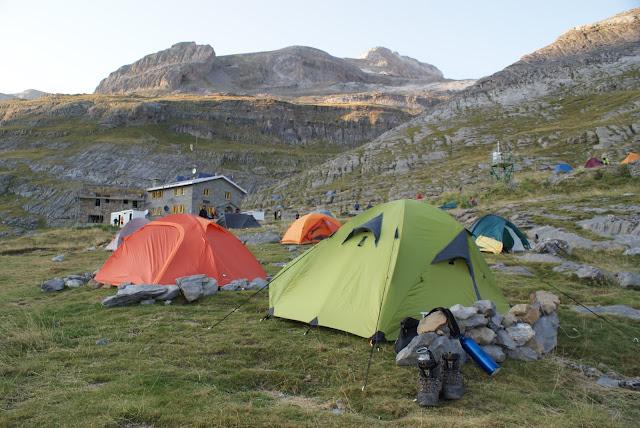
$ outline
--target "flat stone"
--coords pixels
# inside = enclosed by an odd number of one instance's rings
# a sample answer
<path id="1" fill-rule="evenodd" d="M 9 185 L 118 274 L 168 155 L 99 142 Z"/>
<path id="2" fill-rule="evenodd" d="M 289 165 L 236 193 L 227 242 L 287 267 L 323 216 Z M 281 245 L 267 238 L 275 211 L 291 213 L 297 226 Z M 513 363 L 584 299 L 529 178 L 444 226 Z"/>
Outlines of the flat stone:
<path id="1" fill-rule="evenodd" d="M 494 341 L 496 337 L 496 333 L 492 330 L 486 327 L 479 327 L 469 330 L 465 334 L 466 336 L 472 339 L 481 346 L 490 344 Z"/>
<path id="2" fill-rule="evenodd" d="M 472 316 L 477 314 L 477 309 L 474 307 L 467 307 L 457 304 L 450 307 L 450 310 L 456 319 L 457 320 L 466 320 Z"/>
<path id="3" fill-rule="evenodd" d="M 632 272 L 618 272 L 615 276 L 616 281 L 620 287 L 625 288 L 640 289 L 640 274 Z"/>
<path id="4" fill-rule="evenodd" d="M 524 276 L 531 277 L 535 275 L 527 268 L 523 266 L 508 266 L 502 263 L 498 263 L 490 266 L 493 270 L 507 274 L 512 275 Z"/>
<path id="5" fill-rule="evenodd" d="M 510 337 L 519 345 L 523 345 L 531 339 L 535 334 L 534 330 L 529 324 L 523 323 L 519 323 L 505 329 Z"/>
<path id="6" fill-rule="evenodd" d="M 605 375 L 600 377 L 599 377 L 596 382 L 597 385 L 608 388 L 616 388 L 620 386 L 620 380 L 609 377 Z"/>
<path id="7" fill-rule="evenodd" d="M 506 357 L 505 353 L 501 347 L 496 345 L 487 345 L 485 346 L 481 346 L 481 347 L 485 353 L 486 352 L 494 361 L 499 363 L 505 361 Z"/>
<path id="8" fill-rule="evenodd" d="M 576 276 L 580 279 L 589 282 L 601 284 L 608 282 L 612 276 L 611 274 L 604 270 L 598 268 L 594 266 L 572 262 L 563 262 L 562 264 L 553 268 L 553 271 Z"/>
<path id="9" fill-rule="evenodd" d="M 640 247 L 632 247 L 634 248 L 630 248 L 625 251 L 624 251 L 623 255 L 631 256 L 640 255 Z"/>
<path id="10" fill-rule="evenodd" d="M 155 299 L 145 299 L 140 301 L 140 305 L 151 305 L 155 304 Z"/>
<path id="11" fill-rule="evenodd" d="M 541 352 L 546 354 L 552 350 L 557 346 L 557 340 L 559 324 L 558 314 L 554 312 L 550 315 L 543 316 L 538 319 L 533 326 L 533 329 L 535 333 L 533 340 L 539 345 Z"/>
<path id="12" fill-rule="evenodd" d="M 507 353 L 508 357 L 516 360 L 527 361 L 535 361 L 539 359 L 539 356 L 537 352 L 531 348 L 526 346 L 521 346 L 513 350 L 509 349 L 508 348 Z"/>
<path id="13" fill-rule="evenodd" d="M 555 294 L 542 290 L 540 290 L 535 292 L 530 295 L 530 302 L 533 304 L 538 304 L 539 307 L 542 313 L 548 315 L 554 312 L 556 312 L 560 304 L 560 299 Z"/>
<path id="14" fill-rule="evenodd" d="M 95 344 L 98 346 L 104 346 L 108 344 L 109 342 L 110 341 L 106 338 L 101 338 L 97 340 L 96 340 Z"/>
<path id="15" fill-rule="evenodd" d="M 417 331 L 418 334 L 422 334 L 430 332 L 436 332 L 438 329 L 447 324 L 447 319 L 444 313 L 440 311 L 436 311 L 421 319 L 418 324 Z"/>
<path id="16" fill-rule="evenodd" d="M 628 306 L 624 305 L 611 305 L 609 306 L 587 306 L 588 310 L 581 306 L 572 306 L 572 310 L 579 313 L 588 314 L 590 313 L 589 310 L 597 314 L 614 315 L 624 317 L 635 320 L 640 320 L 640 310 L 632 308 Z"/>
<path id="17" fill-rule="evenodd" d="M 550 254 L 526 253 L 517 257 L 517 258 L 526 262 L 540 263 L 561 264 L 564 260 L 557 256 Z"/>
<path id="18" fill-rule="evenodd" d="M 55 278 L 44 282 L 41 286 L 41 290 L 44 292 L 54 292 L 63 290 L 65 286 L 65 282 L 63 279 L 59 278 Z"/>
<path id="19" fill-rule="evenodd" d="M 125 306 L 138 303 L 143 300 L 154 299 L 161 297 L 167 292 L 167 287 L 160 285 L 140 285 L 126 284 L 119 287 L 116 295 L 107 297 L 102 301 L 102 305 L 106 307 L 110 307 Z"/>
<path id="20" fill-rule="evenodd" d="M 476 308 L 477 312 L 489 318 L 496 314 L 496 307 L 495 303 L 489 300 L 479 300 L 474 303 L 474 307 Z"/>
<path id="21" fill-rule="evenodd" d="M 59 255 L 55 255 L 57 256 L 52 257 L 51 261 L 56 262 L 60 262 L 64 261 L 65 257 L 64 253 Z"/>

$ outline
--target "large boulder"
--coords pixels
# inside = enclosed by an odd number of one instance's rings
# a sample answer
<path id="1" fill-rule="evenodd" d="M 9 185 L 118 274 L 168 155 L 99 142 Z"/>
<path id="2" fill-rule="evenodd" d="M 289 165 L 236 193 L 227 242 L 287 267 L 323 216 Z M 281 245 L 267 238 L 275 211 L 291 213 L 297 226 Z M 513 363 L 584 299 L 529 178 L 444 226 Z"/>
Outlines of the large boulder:
<path id="1" fill-rule="evenodd" d="M 571 249 L 566 241 L 559 239 L 546 238 L 548 239 L 540 241 L 536 244 L 534 246 L 532 250 L 537 253 L 550 254 L 554 256 L 565 257 L 571 254 Z"/>
<path id="2" fill-rule="evenodd" d="M 102 302 L 102 306 L 109 307 L 126 306 L 138 303 L 143 300 L 158 299 L 168 293 L 167 286 L 159 285 L 148 285 L 144 284 L 140 285 L 126 284 L 119 287 L 116 295 L 105 298 Z"/>
<path id="3" fill-rule="evenodd" d="M 533 326 L 533 329 L 535 333 L 533 340 L 536 342 L 543 353 L 547 353 L 554 349 L 557 345 L 557 333 L 559 325 L 559 320 L 557 314 L 555 312 L 550 315 L 543 316 L 538 319 Z"/>

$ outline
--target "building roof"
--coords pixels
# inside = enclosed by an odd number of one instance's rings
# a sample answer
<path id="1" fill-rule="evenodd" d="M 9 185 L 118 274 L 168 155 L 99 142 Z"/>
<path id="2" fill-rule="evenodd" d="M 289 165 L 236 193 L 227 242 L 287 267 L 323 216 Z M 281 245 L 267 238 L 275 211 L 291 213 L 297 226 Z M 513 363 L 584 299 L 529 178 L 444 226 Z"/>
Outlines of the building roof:
<path id="1" fill-rule="evenodd" d="M 210 177 L 196 178 L 194 179 L 175 182 L 170 183 L 158 186 L 152 187 L 146 189 L 147 192 L 158 190 L 162 190 L 177 187 L 187 186 L 209 181 L 220 179 L 227 181 L 230 184 L 235 187 L 243 193 L 247 194 L 248 192 L 233 181 L 227 177 L 223 175 L 217 175 Z"/>

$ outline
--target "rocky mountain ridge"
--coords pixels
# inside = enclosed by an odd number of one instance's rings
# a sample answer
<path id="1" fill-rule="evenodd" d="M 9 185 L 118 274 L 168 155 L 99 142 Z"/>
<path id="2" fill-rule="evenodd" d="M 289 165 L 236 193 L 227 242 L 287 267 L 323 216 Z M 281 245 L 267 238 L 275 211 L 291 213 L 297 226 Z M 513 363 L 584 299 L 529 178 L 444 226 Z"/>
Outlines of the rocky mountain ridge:
<path id="1" fill-rule="evenodd" d="M 155 94 L 176 92 L 187 93 L 226 93 L 291 97 L 314 95 L 329 95 L 349 93 L 383 93 L 396 98 L 405 96 L 408 87 L 419 96 L 421 92 L 438 95 L 447 94 L 457 89 L 456 85 L 447 85 L 448 81 L 436 67 L 399 54 L 383 47 L 371 48 L 363 57 L 358 59 L 338 58 L 318 49 L 302 46 L 292 46 L 274 51 L 220 56 L 216 56 L 213 48 L 208 45 L 198 45 L 192 42 L 174 44 L 171 48 L 146 56 L 132 64 L 121 67 L 100 82 L 95 92 L 102 94 L 151 93 Z"/>
<path id="2" fill-rule="evenodd" d="M 0 93 L 0 101 L 14 99 L 33 100 L 41 98 L 51 94 L 33 89 L 28 89 L 18 93 L 8 94 Z"/>
<path id="3" fill-rule="evenodd" d="M 498 140 L 515 152 L 519 169 L 537 170 L 550 168 L 558 160 L 580 159 L 578 165 L 597 151 L 606 151 L 612 159 L 622 159 L 628 150 L 639 150 L 640 138 L 640 55 L 640 9 L 633 9 L 601 22 L 579 27 L 566 33 L 555 42 L 527 56 L 494 75 L 482 79 L 443 102 L 427 109 L 424 114 L 383 134 L 372 142 L 347 152 L 292 179 L 283 181 L 262 195 L 277 194 L 289 199 L 293 205 L 325 202 L 324 194 L 344 193 L 342 198 L 333 198 L 334 203 L 341 200 L 351 202 L 358 197 L 382 199 L 413 196 L 417 192 L 435 194 L 488 180 L 488 156 Z M 269 201 L 256 194 L 251 202 L 265 206 Z"/>

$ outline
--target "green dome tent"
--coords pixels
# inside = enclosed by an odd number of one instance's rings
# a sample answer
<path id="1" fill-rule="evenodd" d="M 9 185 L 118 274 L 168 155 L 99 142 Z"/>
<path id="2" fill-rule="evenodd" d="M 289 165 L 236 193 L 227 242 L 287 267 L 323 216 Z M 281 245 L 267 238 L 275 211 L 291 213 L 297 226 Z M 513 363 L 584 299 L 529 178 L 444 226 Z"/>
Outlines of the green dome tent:
<path id="1" fill-rule="evenodd" d="M 520 252 L 530 248 L 530 244 L 525 235 L 519 228 L 509 221 L 502 217 L 490 214 L 482 217 L 475 222 L 471 228 L 471 232 L 475 239 L 477 244 L 481 251 L 497 254 L 504 252 Z"/>
<path id="2" fill-rule="evenodd" d="M 367 338 L 378 332 L 384 333 L 386 339 L 393 340 L 398 336 L 400 321 L 408 316 L 420 317 L 420 313 L 442 305 L 448 307 L 457 303 L 468 305 L 479 299 L 489 299 L 497 303 L 499 311 L 507 311 L 508 305 L 496 285 L 491 272 L 467 231 L 455 219 L 436 207 L 413 200 L 400 200 L 376 206 L 351 219 L 332 236 L 313 247 L 285 266 L 272 280 L 269 287 L 270 315 L 346 331 Z"/>

